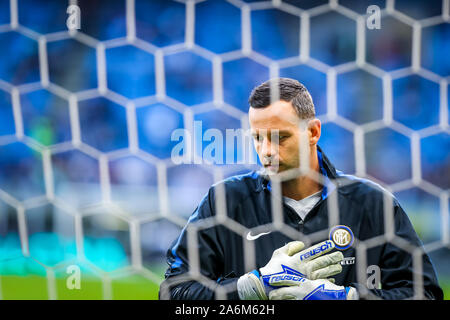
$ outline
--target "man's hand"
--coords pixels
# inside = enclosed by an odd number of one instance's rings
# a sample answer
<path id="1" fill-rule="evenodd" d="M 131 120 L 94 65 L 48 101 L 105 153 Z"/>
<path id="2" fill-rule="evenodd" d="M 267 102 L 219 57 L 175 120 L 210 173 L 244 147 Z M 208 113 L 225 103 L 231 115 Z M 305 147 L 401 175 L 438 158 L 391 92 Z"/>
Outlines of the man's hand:
<path id="1" fill-rule="evenodd" d="M 294 285 L 273 290 L 269 294 L 269 299 L 272 300 L 358 300 L 358 294 L 355 288 L 351 287 L 338 286 L 327 280 L 310 280 L 303 278 Z"/>
<path id="2" fill-rule="evenodd" d="M 340 263 L 343 259 L 343 254 L 339 252 L 323 255 L 334 248 L 334 242 L 327 240 L 302 251 L 304 247 L 304 243 L 299 241 L 293 241 L 274 251 L 271 259 L 267 265 L 259 270 L 255 270 L 240 277 L 237 284 L 239 295 L 242 300 L 267 300 L 270 291 L 283 286 L 296 284 L 296 281 L 302 278 L 306 278 L 311 280 L 320 279 L 325 279 L 341 272 L 342 270 Z"/>

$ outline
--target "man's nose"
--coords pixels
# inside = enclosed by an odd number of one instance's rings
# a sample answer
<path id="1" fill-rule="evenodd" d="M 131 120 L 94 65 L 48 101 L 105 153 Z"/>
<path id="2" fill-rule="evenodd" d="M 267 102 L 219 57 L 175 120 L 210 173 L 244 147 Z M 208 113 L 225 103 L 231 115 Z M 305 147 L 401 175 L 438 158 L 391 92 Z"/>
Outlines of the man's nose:
<path id="1" fill-rule="evenodd" d="M 264 138 L 262 144 L 261 152 L 264 157 L 270 157 L 271 155 L 271 150 L 270 141 L 266 138 Z"/>
<path id="2" fill-rule="evenodd" d="M 269 159 L 275 156 L 277 152 L 278 151 L 274 148 L 278 147 L 275 145 L 277 144 L 271 143 L 272 142 L 268 139 L 264 139 L 263 143 L 262 144 L 262 148 L 261 152 L 263 157 L 265 158 L 269 158 Z"/>

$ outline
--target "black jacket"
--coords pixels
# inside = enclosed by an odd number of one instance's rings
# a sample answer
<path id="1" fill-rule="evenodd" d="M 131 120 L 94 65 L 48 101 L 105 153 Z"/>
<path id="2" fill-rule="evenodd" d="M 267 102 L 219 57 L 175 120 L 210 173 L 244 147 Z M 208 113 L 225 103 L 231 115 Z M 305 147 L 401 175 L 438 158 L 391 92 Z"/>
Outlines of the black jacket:
<path id="1" fill-rule="evenodd" d="M 357 281 L 357 267 L 362 257 L 356 251 L 359 242 L 364 241 L 367 263 L 363 266 L 378 266 L 380 271 L 381 289 L 370 289 L 369 293 L 384 299 L 402 299 L 414 297 L 413 268 L 419 267 L 413 263 L 412 249 L 423 249 L 422 244 L 405 213 L 394 196 L 373 182 L 338 172 L 318 147 L 319 164 L 325 180 L 321 199 L 302 221 L 295 211 L 286 204 L 282 204 L 284 224 L 290 227 L 277 231 L 272 227 L 272 232 L 253 240 L 254 250 L 245 251 L 244 247 L 250 248 L 246 235 L 249 229 L 272 223 L 271 183 L 262 175 L 254 171 L 244 175 L 230 177 L 211 187 L 194 212 L 178 238 L 167 252 L 168 267 L 160 291 L 160 298 L 168 297 L 163 292 L 170 293 L 170 299 L 216 299 L 214 287 L 226 285 L 229 299 L 239 299 L 236 289 L 236 282 L 239 277 L 255 268 L 260 268 L 267 264 L 274 250 L 293 240 L 300 240 L 310 245 L 320 242 L 329 238 L 334 225 L 330 225 L 328 212 L 331 200 L 338 204 L 338 225 L 344 225 L 352 231 L 354 238 L 352 245 L 343 252 L 347 264 L 343 264 L 343 271 L 334 277 L 338 285 L 353 286 L 361 291 L 366 289 Z M 434 268 L 427 254 L 422 254 L 423 295 L 429 299 L 443 299 L 443 292 L 439 286 Z M 180 275 L 187 275 L 190 264 L 188 258 L 188 234 L 197 233 L 192 239 L 198 254 L 200 273 L 213 281 L 198 281 L 183 277 L 176 279 Z M 223 216 L 219 220 L 216 204 L 216 194 L 219 189 L 226 192 L 226 213 L 229 220 L 221 223 Z M 385 231 L 384 201 L 391 202 L 393 225 L 388 223 Z M 245 265 L 245 259 L 254 254 L 256 265 Z M 393 239 L 384 237 L 390 230 L 396 234 Z M 252 234 L 261 233 L 270 229 L 254 229 Z M 311 242 L 304 235 L 309 235 Z"/>

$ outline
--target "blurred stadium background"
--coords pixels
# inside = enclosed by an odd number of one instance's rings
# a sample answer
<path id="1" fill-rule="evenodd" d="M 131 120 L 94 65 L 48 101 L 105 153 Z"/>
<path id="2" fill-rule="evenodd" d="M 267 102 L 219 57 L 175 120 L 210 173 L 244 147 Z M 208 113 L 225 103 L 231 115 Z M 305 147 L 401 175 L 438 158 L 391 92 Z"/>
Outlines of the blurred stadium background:
<path id="1" fill-rule="evenodd" d="M 450 61 L 449 1 L 315 0 L 258 1 L 80 0 L 0 0 L 0 114 L 0 299 L 156 299 L 166 266 L 165 252 L 211 184 L 216 180 L 254 168 L 250 165 L 175 165 L 170 161 L 172 131 L 177 128 L 192 128 L 193 121 L 202 121 L 203 129 L 246 128 L 247 97 L 254 86 L 276 75 L 296 78 L 312 92 L 319 118 L 324 122 L 320 145 L 340 170 L 376 180 L 391 189 L 404 207 L 432 258 L 448 300 L 450 296 L 449 207 L 450 147 L 448 120 Z M 70 34 L 66 29 L 68 4 L 77 4 L 81 10 L 81 29 Z M 381 29 L 369 30 L 365 26 L 368 5 L 378 5 L 382 10 Z M 82 267 L 81 290 L 68 290 L 66 267 L 73 264 Z"/>

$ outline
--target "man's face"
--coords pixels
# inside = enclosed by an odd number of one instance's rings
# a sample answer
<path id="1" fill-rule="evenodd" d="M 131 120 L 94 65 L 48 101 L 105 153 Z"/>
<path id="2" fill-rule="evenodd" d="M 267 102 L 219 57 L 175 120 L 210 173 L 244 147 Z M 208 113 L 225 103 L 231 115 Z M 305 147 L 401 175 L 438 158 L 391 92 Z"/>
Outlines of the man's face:
<path id="1" fill-rule="evenodd" d="M 264 108 L 250 108 L 249 113 L 249 121 L 257 153 L 262 164 L 269 173 L 281 172 L 290 169 L 299 167 L 300 161 L 299 153 L 301 140 L 307 132 L 300 125 L 300 120 L 291 103 L 284 101 L 278 101 Z M 301 142 L 308 144 L 308 139 Z M 307 144 L 301 146 L 306 148 Z"/>

